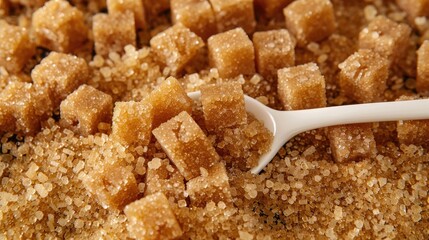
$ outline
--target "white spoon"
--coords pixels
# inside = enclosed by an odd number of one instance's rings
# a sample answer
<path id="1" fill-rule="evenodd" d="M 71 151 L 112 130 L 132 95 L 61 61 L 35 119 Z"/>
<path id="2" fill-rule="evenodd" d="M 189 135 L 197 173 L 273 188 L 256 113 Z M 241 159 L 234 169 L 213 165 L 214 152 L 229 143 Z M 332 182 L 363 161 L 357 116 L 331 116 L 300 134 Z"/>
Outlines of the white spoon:
<path id="1" fill-rule="evenodd" d="M 362 104 L 339 106 L 304 110 L 286 111 L 280 111 L 272 109 L 264 105 L 255 99 L 245 95 L 245 104 L 247 112 L 253 114 L 258 120 L 262 122 L 267 129 L 271 131 L 274 136 L 270 151 L 262 155 L 257 166 L 250 170 L 252 173 L 257 174 L 271 161 L 278 151 L 285 143 L 298 134 L 310 130 L 330 126 L 346 124 L 376 122 L 389 121 L 429 119 L 429 99 L 412 100 Z M 200 98 L 200 92 L 192 92 L 187 94 L 194 100 Z"/>

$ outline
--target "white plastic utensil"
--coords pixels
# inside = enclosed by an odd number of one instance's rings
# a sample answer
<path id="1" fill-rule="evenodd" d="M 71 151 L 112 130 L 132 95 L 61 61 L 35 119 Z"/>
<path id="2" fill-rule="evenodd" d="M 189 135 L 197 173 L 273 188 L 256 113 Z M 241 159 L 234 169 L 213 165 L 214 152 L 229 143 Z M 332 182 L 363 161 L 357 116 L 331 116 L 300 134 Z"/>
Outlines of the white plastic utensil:
<path id="1" fill-rule="evenodd" d="M 340 106 L 303 110 L 287 111 L 280 111 L 269 108 L 258 101 L 248 96 L 245 96 L 245 104 L 247 112 L 252 114 L 265 125 L 266 128 L 272 132 L 274 137 L 270 151 L 261 156 L 258 165 L 251 170 L 252 173 L 257 174 L 271 161 L 278 151 L 285 143 L 298 134 L 306 131 L 323 127 L 346 124 L 391 121 L 429 119 L 429 99 L 412 100 L 391 102 L 372 103 Z M 187 94 L 194 100 L 200 98 L 200 92 L 192 92 Z"/>

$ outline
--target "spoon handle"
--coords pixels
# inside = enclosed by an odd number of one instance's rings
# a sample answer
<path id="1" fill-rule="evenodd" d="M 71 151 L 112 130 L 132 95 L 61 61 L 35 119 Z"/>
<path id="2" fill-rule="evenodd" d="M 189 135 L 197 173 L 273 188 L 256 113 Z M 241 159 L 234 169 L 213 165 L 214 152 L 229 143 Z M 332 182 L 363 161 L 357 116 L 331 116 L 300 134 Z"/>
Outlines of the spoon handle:
<path id="1" fill-rule="evenodd" d="M 305 131 L 324 127 L 345 124 L 361 123 L 406 120 L 410 120 L 429 119 L 429 99 L 422 99 L 418 100 L 413 100 L 362 104 L 339 106 L 295 111 L 284 112 L 277 114 L 277 119 L 279 124 L 284 124 L 284 126 L 279 126 L 278 129 L 289 129 L 283 132 L 288 138 Z M 288 117 L 288 121 L 282 121 L 283 117 Z"/>

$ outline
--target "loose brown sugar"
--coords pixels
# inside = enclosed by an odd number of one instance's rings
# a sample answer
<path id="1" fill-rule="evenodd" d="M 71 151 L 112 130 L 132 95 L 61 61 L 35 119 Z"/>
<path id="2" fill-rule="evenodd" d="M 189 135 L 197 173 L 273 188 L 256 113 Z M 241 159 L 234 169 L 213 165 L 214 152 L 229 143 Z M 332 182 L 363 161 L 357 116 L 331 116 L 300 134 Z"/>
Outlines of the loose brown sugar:
<path id="1" fill-rule="evenodd" d="M 241 27 L 211 36 L 208 40 L 208 46 L 210 67 L 218 68 L 217 69 L 221 78 L 232 78 L 241 74 L 250 75 L 255 73 L 255 61 L 254 63 L 255 56 L 252 42 Z"/>
<path id="2" fill-rule="evenodd" d="M 50 94 L 50 96 L 55 106 L 58 106 L 65 98 L 82 84 L 86 83 L 90 76 L 88 66 L 85 60 L 70 54 L 52 52 L 47 56 L 31 71 L 31 77 L 34 84 L 43 88 L 47 88 Z"/>
<path id="3" fill-rule="evenodd" d="M 171 0 L 171 16 L 173 24 L 181 23 L 203 39 L 205 40 L 212 35 L 217 34 L 216 21 L 211 5 L 208 0 Z"/>
<path id="4" fill-rule="evenodd" d="M 339 84 L 341 91 L 351 99 L 360 103 L 380 101 L 383 97 L 387 85 L 386 81 L 389 73 L 388 60 L 381 56 L 375 52 L 368 50 L 359 50 L 359 51 L 350 56 L 343 62 L 338 65 L 340 69 L 339 78 Z"/>
<path id="5" fill-rule="evenodd" d="M 403 57 L 409 45 L 409 37 L 411 29 L 408 25 L 404 24 L 399 24 L 383 16 L 378 16 L 371 21 L 366 28 L 362 29 L 359 35 L 359 48 L 363 49 L 367 49 L 371 50 L 388 59 L 389 64 Z"/>
<path id="6" fill-rule="evenodd" d="M 317 42 L 330 36 L 336 30 L 336 23 L 332 3 L 328 0 L 297 0 L 285 7 L 283 11 L 285 16 L 287 29 L 295 36 L 298 45 L 303 46 L 311 42 Z M 313 9 L 310 11 L 307 9 Z"/>
<path id="7" fill-rule="evenodd" d="M 232 200 L 227 172 L 223 163 L 217 163 L 208 169 L 204 169 L 202 175 L 198 177 L 194 178 L 187 182 L 186 186 L 186 190 L 190 198 L 191 206 L 196 206 L 205 207 L 207 203 L 213 202 L 216 204 L 231 204 Z"/>
<path id="8" fill-rule="evenodd" d="M 135 26 L 138 28 L 146 28 L 145 10 L 143 6 L 143 1 L 141 0 L 108 0 L 106 1 L 109 14 L 115 15 L 118 14 L 124 14 L 128 11 L 132 12 L 134 14 L 135 22 Z"/>
<path id="9" fill-rule="evenodd" d="M 168 200 L 164 194 L 160 193 L 154 193 L 156 194 L 149 195 L 127 206 L 124 211 L 128 220 L 127 230 L 131 233 L 130 237 L 137 239 L 146 239 L 150 240 L 155 239 L 175 239 L 182 236 L 182 231 Z"/>
<path id="10" fill-rule="evenodd" d="M 71 54 L 88 63 L 88 78 L 84 83 L 111 96 L 113 103 L 131 104 L 149 100 L 153 90 L 166 84 L 168 90 L 156 102 L 166 109 L 183 109 L 162 120 L 167 121 L 185 109 L 165 107 L 170 102 L 182 103 L 220 157 L 215 166 L 226 165 L 221 178 L 229 183 L 230 200 L 206 200 L 197 206 L 185 188 L 186 184 L 198 179 L 201 186 L 210 183 L 210 167 L 200 168 L 196 177 L 187 182 L 155 137 L 148 141 L 128 144 L 115 137 L 112 117 L 106 122 L 99 123 L 95 132 L 86 136 L 63 126 L 58 105 L 48 103 L 53 99 L 46 87 L 35 83 L 29 73 L 49 56 L 50 50 L 38 45 L 33 56 L 26 59 L 20 70 L 13 72 L 0 62 L 0 95 L 9 96 L 0 102 L 0 239 L 123 239 L 140 237 L 144 229 L 160 229 L 166 225 L 171 226 L 177 239 L 429 239 L 429 226 L 427 127 L 424 121 L 412 121 L 377 123 L 342 131 L 344 147 L 356 146 L 365 156 L 337 161 L 334 156 L 337 146 L 330 146 L 330 135 L 319 129 L 300 134 L 285 144 L 267 167 L 257 176 L 249 172 L 261 155 L 269 149 L 272 136 L 251 114 L 247 114 L 247 122 L 211 132 L 206 128 L 202 103 L 185 97 L 187 92 L 201 90 L 206 86 L 231 81 L 241 84 L 244 93 L 275 109 L 283 109 L 278 93 L 276 80 L 254 73 L 240 73 L 227 79 L 221 75 L 221 70 L 209 65 L 208 49 L 203 46 L 176 76 L 175 87 L 170 86 L 172 70 L 162 63 L 149 44 L 151 38 L 174 25 L 169 1 L 143 0 L 147 24 L 145 29 L 135 28 L 135 45 L 128 45 L 117 51 L 101 55 L 94 53 L 92 19 L 97 14 L 110 12 L 104 0 L 85 1 L 70 0 L 69 5 L 83 13 L 84 23 L 89 30 L 88 40 L 74 49 Z M 403 54 L 389 65 L 385 89 L 379 101 L 420 97 L 426 93 L 417 87 L 418 69 L 425 64 L 415 54 L 427 38 L 427 17 L 419 16 L 414 19 L 394 1 L 331 0 L 337 29 L 325 39 L 294 47 L 296 66 L 314 62 L 325 82 L 326 106 L 341 105 L 356 102 L 352 97 L 341 93 L 339 64 L 359 51 L 359 32 L 377 17 L 383 16 L 398 25 L 407 25 L 412 29 Z M 30 43 L 34 40 L 32 24 L 33 15 L 47 0 L 8 0 L 6 13 L 0 6 L 0 18 L 10 26 L 28 29 Z M 286 24 L 281 8 L 271 16 L 255 2 L 254 12 L 257 32 L 286 29 L 294 36 Z M 77 61 L 73 61 L 55 78 L 60 84 L 62 76 L 69 76 L 64 83 L 79 82 L 78 75 L 69 75 L 67 70 L 79 65 Z M 94 195 L 88 187 L 90 177 L 99 180 L 105 177 L 109 180 L 97 186 Z M 169 211 L 150 210 L 139 204 L 142 199 Z M 127 112 L 139 120 L 151 117 L 127 107 Z M 111 207 L 104 208 L 102 199 L 115 199 Z M 127 205 L 136 212 L 117 209 L 113 205 Z M 137 139 L 130 128 L 117 128 L 131 132 L 127 136 Z M 123 113 L 116 120 L 131 120 Z M 311 13 L 314 7 L 307 5 L 305 13 Z M 51 61 L 51 72 L 59 61 Z M 161 192 L 167 197 L 150 197 Z M 99 109 L 99 104 L 88 104 L 94 109 Z M 21 129 L 36 129 L 30 134 Z M 410 6 L 417 1 L 407 1 Z M 161 239 L 170 238 L 162 234 Z M 374 146 L 376 153 L 370 153 Z"/>
<path id="11" fill-rule="evenodd" d="M 90 86 L 83 84 L 77 90 L 70 94 L 65 100 L 61 102 L 60 108 L 61 120 L 61 124 L 65 127 L 69 128 L 82 135 L 86 135 L 93 134 L 98 131 L 100 124 L 105 123 L 111 124 L 112 114 L 112 100 L 111 96 L 100 91 Z"/>
<path id="12" fill-rule="evenodd" d="M 249 0 L 209 0 L 211 4 L 216 19 L 217 27 L 218 32 L 224 32 L 233 29 L 237 27 L 241 27 L 245 32 L 251 34 L 254 30 L 256 25 L 253 5 L 253 1 Z"/>
<path id="13" fill-rule="evenodd" d="M 219 155 L 217 154 L 210 141 L 201 129 L 188 113 L 184 111 L 179 114 L 168 121 L 162 124 L 157 128 L 153 130 L 153 134 L 171 160 L 185 178 L 187 181 L 200 175 L 200 169 L 203 168 L 207 169 L 219 161 Z"/>
<path id="14" fill-rule="evenodd" d="M 35 46 L 31 41 L 27 29 L 16 26 L 13 26 L 2 20 L 0 20 L 0 39 L 3 39 L 0 43 L 0 65 L 5 67 L 8 71 L 13 72 L 19 72 L 24 66 L 30 57 L 31 58 L 35 53 Z"/>
<path id="15" fill-rule="evenodd" d="M 64 52 L 72 52 L 81 46 L 87 39 L 88 29 L 84 21 L 84 14 L 76 8 L 71 6 L 69 2 L 62 0 L 55 0 L 48 2 L 42 7 L 35 11 L 32 18 L 31 25 L 32 29 L 37 45 L 53 51 Z"/>
<path id="16" fill-rule="evenodd" d="M 321 107 L 327 106 L 326 105 L 325 80 L 318 67 L 315 63 L 310 63 L 293 67 L 285 68 L 278 70 L 278 92 L 279 98 L 286 110 L 297 110 Z"/>
<path id="17" fill-rule="evenodd" d="M 290 67 L 295 65 L 295 41 L 286 29 L 281 29 L 279 30 L 274 30 L 262 32 L 258 32 L 254 33 L 253 38 L 253 42 L 255 50 L 256 64 L 258 73 L 259 73 L 265 78 L 276 78 L 277 74 L 277 70 L 282 69 L 280 68 Z"/>
<path id="18" fill-rule="evenodd" d="M 225 83 L 213 85 L 208 85 L 201 88 L 201 99 L 206 128 L 210 131 L 222 130 L 222 129 L 230 127 L 236 127 L 245 124 L 247 121 L 247 116 L 245 108 L 244 94 L 240 83 L 234 82 L 229 83 Z"/>
<path id="19" fill-rule="evenodd" d="M 113 14 L 102 14 L 104 13 L 96 14 L 93 18 L 93 30 L 94 38 L 95 50 L 98 55 L 102 55 L 107 56 L 111 52 L 124 53 L 124 47 L 128 45 L 136 45 L 136 33 L 135 26 L 134 13 L 130 11 L 121 12 L 121 13 Z"/>

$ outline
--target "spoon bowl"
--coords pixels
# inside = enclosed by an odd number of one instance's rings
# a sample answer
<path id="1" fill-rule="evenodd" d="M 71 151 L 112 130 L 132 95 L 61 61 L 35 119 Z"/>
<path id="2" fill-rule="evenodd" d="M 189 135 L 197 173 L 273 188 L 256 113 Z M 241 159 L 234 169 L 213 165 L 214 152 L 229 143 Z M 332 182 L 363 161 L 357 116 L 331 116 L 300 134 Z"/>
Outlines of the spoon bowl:
<path id="1" fill-rule="evenodd" d="M 247 111 L 264 124 L 267 129 L 272 132 L 274 138 L 270 150 L 261 156 L 257 166 L 251 169 L 252 173 L 257 174 L 271 161 L 278 151 L 285 143 L 298 134 L 310 130 L 331 126 L 346 124 L 376 122 L 406 120 L 416 120 L 429 119 L 429 99 L 410 100 L 402 101 L 372 103 L 338 106 L 303 110 L 283 111 L 275 110 L 266 106 L 257 100 L 245 95 L 245 107 Z M 188 93 L 188 96 L 195 100 L 200 99 L 200 91 Z"/>

